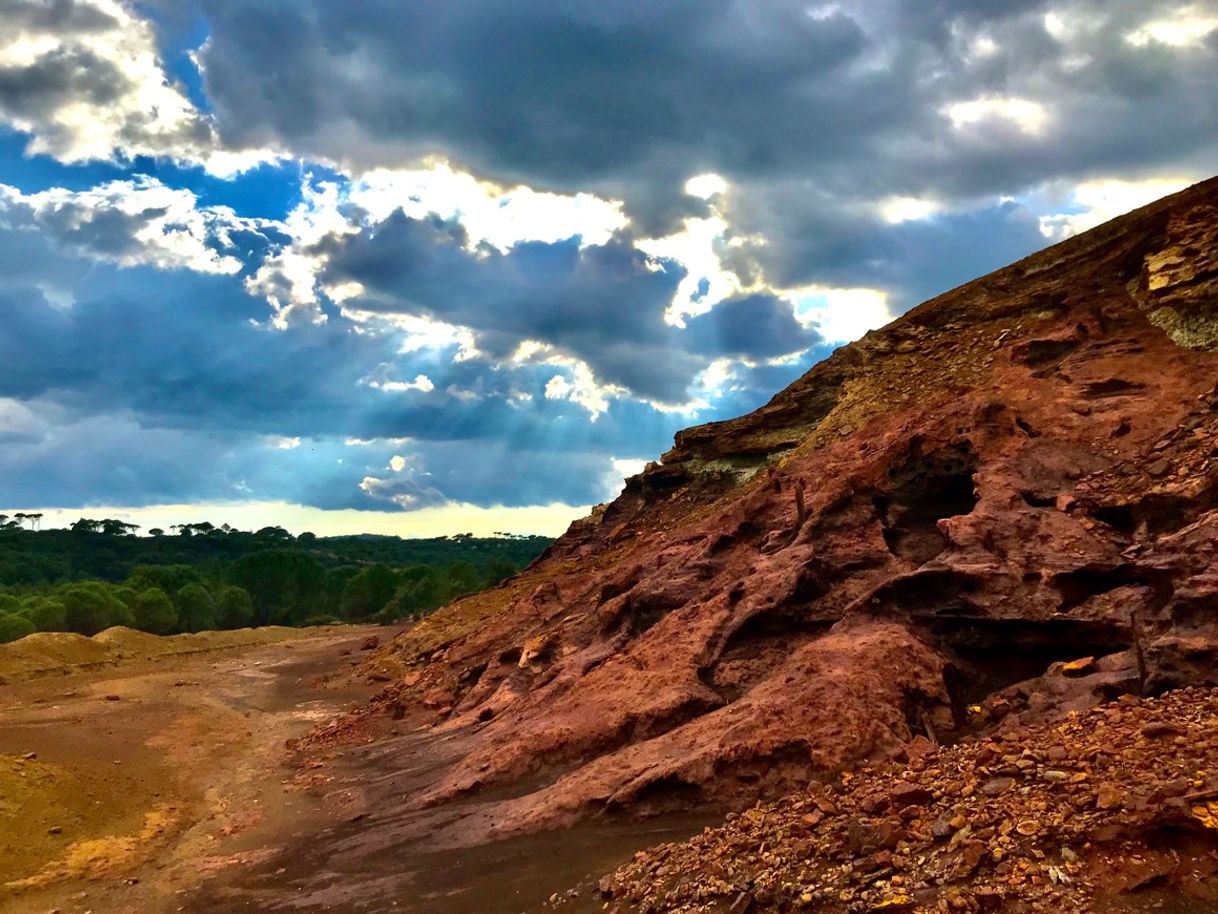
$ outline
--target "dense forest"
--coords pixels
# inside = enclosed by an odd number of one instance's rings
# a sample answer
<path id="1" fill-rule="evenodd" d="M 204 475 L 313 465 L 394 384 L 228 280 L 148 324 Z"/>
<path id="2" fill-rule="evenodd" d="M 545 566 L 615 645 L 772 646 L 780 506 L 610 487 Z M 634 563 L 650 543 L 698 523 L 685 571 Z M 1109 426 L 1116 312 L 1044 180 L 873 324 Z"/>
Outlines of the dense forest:
<path id="1" fill-rule="evenodd" d="M 469 534 L 425 539 L 365 535 L 322 538 L 307 532 L 295 537 L 278 526 L 247 532 L 203 522 L 137 535 L 138 528 L 114 519 L 80 519 L 68 529 L 38 530 L 38 515 L 0 515 L 0 643 L 38 631 L 70 631 L 89 635 L 118 624 L 160 634 L 265 625 L 304 625 L 338 621 L 389 621 L 424 614 L 458 597 L 496 584 L 528 564 L 552 542 L 549 538 L 503 534 L 480 539 Z"/>

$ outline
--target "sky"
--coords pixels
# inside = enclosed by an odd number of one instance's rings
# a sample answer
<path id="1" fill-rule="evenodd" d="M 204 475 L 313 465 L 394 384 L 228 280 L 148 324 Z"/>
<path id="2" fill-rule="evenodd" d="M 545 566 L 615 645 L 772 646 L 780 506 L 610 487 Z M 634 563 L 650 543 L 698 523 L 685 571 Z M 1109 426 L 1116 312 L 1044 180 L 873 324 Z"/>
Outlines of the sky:
<path id="1" fill-rule="evenodd" d="M 827 3 L 786 0 L 444 0 L 4 0 L 0 19 L 0 512 L 44 512 L 44 528 L 87 516 L 116 516 L 150 527 L 197 521 L 331 533 L 558 533 L 669 447 L 677 429 L 750 412 L 839 346 L 943 291 L 1218 171 L 1218 0 L 859 0 Z"/>

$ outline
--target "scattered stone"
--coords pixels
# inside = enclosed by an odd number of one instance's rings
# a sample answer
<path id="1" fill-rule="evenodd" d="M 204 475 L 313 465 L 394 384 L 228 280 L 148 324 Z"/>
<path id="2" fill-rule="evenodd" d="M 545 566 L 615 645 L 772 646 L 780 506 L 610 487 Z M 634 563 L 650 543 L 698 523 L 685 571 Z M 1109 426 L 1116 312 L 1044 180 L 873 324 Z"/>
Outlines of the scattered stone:
<path id="1" fill-rule="evenodd" d="M 1062 664 L 1061 668 L 1061 672 L 1064 676 L 1073 678 L 1085 676 L 1095 672 L 1096 666 L 1096 661 L 1094 657 L 1089 656 Z"/>
<path id="2" fill-rule="evenodd" d="M 1157 739 L 1169 736 L 1179 736 L 1184 734 L 1184 730 L 1174 723 L 1165 721 L 1159 721 L 1148 724 L 1140 729 L 1141 736 L 1150 739 Z"/>
<path id="3" fill-rule="evenodd" d="M 1191 688 L 1153 699 L 1127 699 L 1108 707 L 1068 714 L 1061 722 L 1024 728 L 1017 743 L 965 743 L 939 750 L 934 764 L 920 771 L 893 765 L 862 769 L 840 780 L 753 810 L 688 841 L 643 852 L 599 885 L 612 910 L 666 914 L 709 914 L 738 903 L 755 912 L 813 909 L 830 914 L 910 910 L 923 914 L 1053 914 L 1057 912 L 1130 909 L 1096 901 L 1145 886 L 1189 885 L 1195 910 L 1218 910 L 1218 780 L 1206 779 L 1218 766 L 1218 736 L 1185 739 L 1169 752 L 1148 752 L 1141 734 L 1218 734 L 1218 690 Z M 913 788 L 922 788 L 924 805 L 904 829 L 896 819 L 864 813 L 878 795 L 891 799 L 893 808 L 914 797 Z M 977 777 L 983 770 L 1051 756 L 1059 764 L 1032 777 Z M 836 812 L 821 813 L 810 832 L 805 818 L 829 797 Z M 1208 844 L 1171 846 L 1171 835 L 1189 835 Z M 962 798 L 961 786 L 975 779 L 982 784 L 970 798 Z M 876 851 L 895 834 L 897 843 Z"/>
<path id="4" fill-rule="evenodd" d="M 1015 783 L 1014 779 L 1010 777 L 1003 777 L 992 779 L 981 786 L 981 793 L 986 796 L 993 797 L 999 796 L 1011 789 Z"/>
<path id="5" fill-rule="evenodd" d="M 746 892 L 741 892 L 736 898 L 729 909 L 729 914 L 745 914 L 753 908 L 754 899 L 752 895 Z"/>
<path id="6" fill-rule="evenodd" d="M 1107 785 L 1100 787 L 1096 800 L 1096 807 L 1102 810 L 1112 810 L 1121 808 L 1123 804 L 1123 797 L 1121 791 L 1112 786 Z"/>

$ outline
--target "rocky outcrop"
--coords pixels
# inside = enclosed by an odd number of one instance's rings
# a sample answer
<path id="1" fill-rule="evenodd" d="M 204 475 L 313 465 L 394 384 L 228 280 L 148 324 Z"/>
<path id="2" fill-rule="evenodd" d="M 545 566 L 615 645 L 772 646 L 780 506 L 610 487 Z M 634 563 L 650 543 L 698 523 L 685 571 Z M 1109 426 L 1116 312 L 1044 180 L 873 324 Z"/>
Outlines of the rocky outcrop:
<path id="1" fill-rule="evenodd" d="M 681 432 L 672 451 L 628 483 L 619 498 L 578 523 L 526 572 L 497 589 L 453 604 L 373 655 L 372 666 L 395 679 L 359 723 L 425 712 L 439 733 L 462 733 L 463 749 L 441 777 L 410 802 L 433 807 L 493 787 L 508 797 L 488 835 L 561 823 L 595 812 L 714 805 L 735 808 L 821 780 L 853 764 L 896 757 L 911 745 L 1018 726 L 1118 697 L 1213 679 L 1218 636 L 1218 184 L 1211 180 L 926 303 L 824 361 L 754 414 Z"/>

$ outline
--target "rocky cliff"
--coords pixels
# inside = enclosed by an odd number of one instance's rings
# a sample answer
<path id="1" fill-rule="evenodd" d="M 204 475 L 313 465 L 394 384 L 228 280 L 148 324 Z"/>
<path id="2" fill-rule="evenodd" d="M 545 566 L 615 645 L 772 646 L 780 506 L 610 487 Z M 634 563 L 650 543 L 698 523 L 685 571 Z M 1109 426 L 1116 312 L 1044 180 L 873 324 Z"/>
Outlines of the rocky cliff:
<path id="1" fill-rule="evenodd" d="M 671 451 L 628 482 L 618 499 L 579 522 L 532 567 L 496 590 L 454 603 L 375 655 L 365 670 L 389 682 L 371 709 L 342 725 L 349 731 L 379 733 L 390 719 L 425 715 L 439 737 L 455 737 L 442 774 L 408 802 L 433 809 L 474 793 L 497 798 L 479 827 L 486 837 L 561 824 L 596 812 L 739 807 L 818 782 L 854 765 L 907 756 L 915 748 L 1018 727 L 1125 695 L 1154 694 L 1186 683 L 1218 683 L 1218 179 L 1178 194 L 934 299 L 836 353 L 749 416 L 683 431 Z"/>

